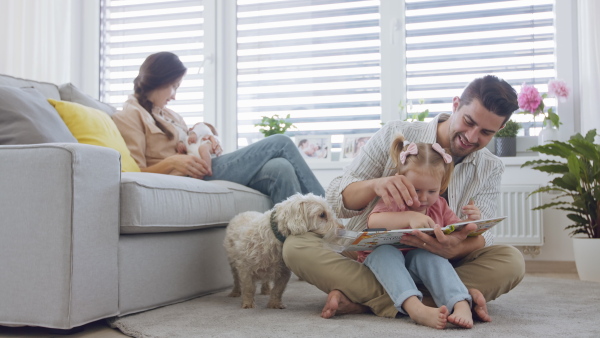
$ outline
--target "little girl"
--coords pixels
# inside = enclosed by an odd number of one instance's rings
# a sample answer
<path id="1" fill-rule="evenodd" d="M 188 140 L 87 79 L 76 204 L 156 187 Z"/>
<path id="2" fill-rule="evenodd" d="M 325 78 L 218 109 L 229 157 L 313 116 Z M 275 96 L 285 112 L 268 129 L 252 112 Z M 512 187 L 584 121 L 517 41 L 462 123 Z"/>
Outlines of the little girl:
<path id="1" fill-rule="evenodd" d="M 399 312 L 409 316 L 417 323 L 439 329 L 445 328 L 447 322 L 469 329 L 474 325 L 471 310 L 472 299 L 467 289 L 448 260 L 424 249 L 398 249 L 390 245 L 382 245 L 369 253 L 365 252 L 359 253 L 364 259 L 364 264 L 369 267 L 390 296 Z M 449 207 L 445 199 L 440 196 L 447 188 L 454 168 L 452 156 L 445 151 L 439 144 L 413 143 L 404 146 L 404 137 L 400 135 L 394 141 L 391 148 L 391 156 L 399 175 L 404 175 L 413 185 L 419 198 L 420 206 L 401 210 L 395 204 L 388 209 L 381 199 L 370 215 L 367 224 L 367 228 L 385 228 L 389 230 L 409 228 L 431 228 L 436 224 L 443 226 L 461 221 Z M 438 308 L 426 306 L 422 302 L 423 295 L 418 289 L 415 283 L 423 283 L 430 292 Z"/>

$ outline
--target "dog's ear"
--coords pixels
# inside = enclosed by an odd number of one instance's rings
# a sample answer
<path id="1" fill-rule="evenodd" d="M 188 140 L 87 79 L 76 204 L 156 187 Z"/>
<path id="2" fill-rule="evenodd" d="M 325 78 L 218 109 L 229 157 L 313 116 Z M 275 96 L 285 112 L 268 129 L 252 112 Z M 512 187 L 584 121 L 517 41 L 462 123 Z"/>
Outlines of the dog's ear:
<path id="1" fill-rule="evenodd" d="M 301 194 L 296 194 L 279 204 L 276 211 L 276 217 L 278 224 L 279 231 L 285 236 L 302 234 L 308 232 L 309 219 L 307 207 L 307 202 Z"/>

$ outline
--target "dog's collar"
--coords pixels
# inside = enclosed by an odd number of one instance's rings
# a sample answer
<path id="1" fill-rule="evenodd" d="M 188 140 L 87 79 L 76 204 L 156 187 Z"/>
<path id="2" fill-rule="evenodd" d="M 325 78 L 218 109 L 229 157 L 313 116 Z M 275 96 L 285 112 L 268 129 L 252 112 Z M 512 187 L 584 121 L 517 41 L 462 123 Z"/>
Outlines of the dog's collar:
<path id="1" fill-rule="evenodd" d="M 271 228 L 275 236 L 279 241 L 283 243 L 286 239 L 286 237 L 279 231 L 277 227 L 277 223 L 275 220 L 275 209 L 271 214 L 270 218 L 270 222 Z"/>

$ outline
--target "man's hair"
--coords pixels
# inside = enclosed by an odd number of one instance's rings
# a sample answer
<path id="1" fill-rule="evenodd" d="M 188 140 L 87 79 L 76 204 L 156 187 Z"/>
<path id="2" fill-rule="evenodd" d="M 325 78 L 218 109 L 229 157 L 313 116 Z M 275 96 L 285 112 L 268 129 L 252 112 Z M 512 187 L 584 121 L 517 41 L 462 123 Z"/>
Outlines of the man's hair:
<path id="1" fill-rule="evenodd" d="M 513 87 L 505 81 L 493 75 L 488 75 L 473 80 L 464 90 L 460 98 L 460 104 L 458 108 L 464 105 L 469 105 L 475 98 L 482 104 L 484 108 L 499 116 L 505 117 L 504 124 L 511 117 L 512 113 L 518 109 L 518 105 L 517 94 Z"/>

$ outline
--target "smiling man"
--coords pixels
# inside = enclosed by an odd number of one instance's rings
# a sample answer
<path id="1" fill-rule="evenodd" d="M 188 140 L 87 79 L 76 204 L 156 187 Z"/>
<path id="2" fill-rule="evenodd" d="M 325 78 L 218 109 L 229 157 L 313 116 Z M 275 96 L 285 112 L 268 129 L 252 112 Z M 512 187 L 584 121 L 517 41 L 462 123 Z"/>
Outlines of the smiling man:
<path id="1" fill-rule="evenodd" d="M 455 163 L 455 169 L 445 197 L 451 209 L 461 218 L 467 218 L 469 201 L 474 200 L 481 213 L 481 218 L 495 217 L 504 165 L 501 160 L 489 152 L 485 147 L 518 107 L 516 92 L 508 83 L 494 76 L 489 75 L 471 82 L 460 97 L 454 97 L 452 104 L 452 114 L 440 114 L 430 122 L 393 121 L 388 123 L 369 140 L 359 155 L 345 170 L 344 174 L 334 179 L 328 188 L 327 198 L 340 218 L 352 218 L 346 227 L 352 230 L 364 229 L 368 215 L 380 198 L 388 205 L 394 200 L 401 208 L 406 205 L 418 207 L 419 202 L 414 188 L 403 175 L 394 175 L 395 170 L 389 154 L 390 145 L 397 134 L 402 134 L 408 142 L 438 143 L 445 148 L 449 148 Z M 295 274 L 329 294 L 321 315 L 326 319 L 337 314 L 354 313 L 369 310 L 380 316 L 395 317 L 399 310 L 369 269 L 354 260 L 326 249 L 318 236 L 308 234 L 300 236 L 289 236 L 284 245 L 284 261 Z M 493 235 L 489 231 L 478 237 L 466 237 L 474 225 L 470 225 L 460 231 L 445 235 L 436 227 L 436 237 L 431 237 L 415 230 L 412 236 L 402 236 L 402 243 L 424 248 L 450 260 L 472 296 L 475 317 L 487 322 L 491 320 L 485 303 L 513 289 L 524 277 L 524 259 L 520 252 L 512 246 L 493 245 Z"/>

